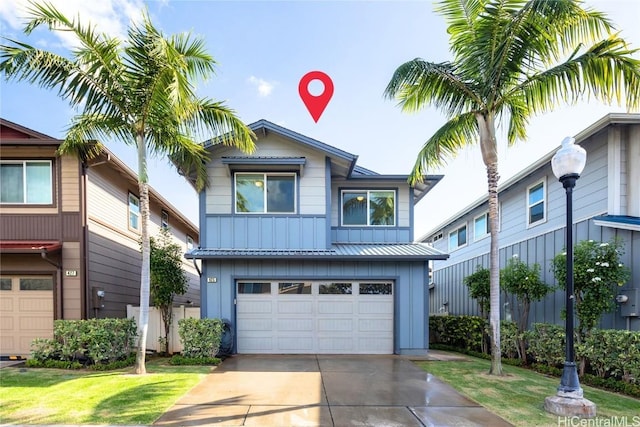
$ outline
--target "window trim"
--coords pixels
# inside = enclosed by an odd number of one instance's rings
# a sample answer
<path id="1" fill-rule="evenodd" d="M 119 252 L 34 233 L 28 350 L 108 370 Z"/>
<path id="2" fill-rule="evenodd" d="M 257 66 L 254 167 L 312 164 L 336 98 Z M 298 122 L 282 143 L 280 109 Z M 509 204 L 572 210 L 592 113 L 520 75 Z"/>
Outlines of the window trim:
<path id="1" fill-rule="evenodd" d="M 296 215 L 299 209 L 298 204 L 298 183 L 299 181 L 297 172 L 275 171 L 262 172 L 246 171 L 237 171 L 233 173 L 233 194 L 234 214 L 241 215 Z M 267 195 L 267 191 L 263 191 L 263 204 L 264 208 L 262 212 L 246 212 L 238 211 L 237 194 L 237 177 L 239 174 L 246 175 L 262 175 L 264 185 L 267 186 L 267 182 L 268 176 L 293 176 L 293 211 L 289 212 L 272 212 L 268 211 Z"/>
<path id="2" fill-rule="evenodd" d="M 164 210 L 161 210 L 160 223 L 162 229 L 168 229 L 169 227 L 169 215 L 168 211 Z M 165 219 L 166 216 L 166 221 Z"/>
<path id="3" fill-rule="evenodd" d="M 141 233 L 141 225 L 140 198 L 133 193 L 128 191 L 127 206 L 127 224 L 129 230 L 137 233 Z M 131 223 L 131 197 L 135 198 L 138 202 L 138 206 L 139 212 L 133 214 L 137 215 L 138 221 L 138 228 L 134 228 Z"/>
<path id="4" fill-rule="evenodd" d="M 474 225 L 473 229 L 473 233 L 474 241 L 479 241 L 484 239 L 490 236 L 490 226 L 489 213 L 490 212 L 486 211 L 485 212 L 475 217 L 474 216 L 473 225 Z M 485 230 L 484 234 L 480 235 L 477 235 L 476 231 L 477 227 L 477 225 L 476 221 L 483 216 L 486 218 L 485 221 Z"/>
<path id="5" fill-rule="evenodd" d="M 448 233 L 448 243 L 449 251 L 452 252 L 468 245 L 469 241 L 468 230 L 468 224 L 465 222 L 459 226 L 455 227 L 452 231 Z M 460 232 L 458 231 L 465 227 L 465 237 L 466 235 L 465 243 L 461 245 L 459 244 L 454 248 L 451 247 L 451 236 L 453 233 Z"/>
<path id="6" fill-rule="evenodd" d="M 537 181 L 533 184 L 527 187 L 525 195 L 526 209 L 525 213 L 526 219 L 527 229 L 547 222 L 547 193 L 546 176 L 542 179 Z M 538 205 L 539 203 L 543 203 L 543 218 L 534 222 L 530 222 L 530 213 L 531 207 Z M 540 185 L 542 183 L 542 200 L 532 204 L 529 203 L 531 189 Z"/>
<path id="7" fill-rule="evenodd" d="M 7 206 L 23 206 L 36 207 L 43 206 L 50 207 L 55 206 L 56 194 L 55 172 L 54 169 L 55 165 L 53 159 L 46 159 L 35 158 L 31 159 L 6 159 L 0 160 L 0 165 L 9 164 L 18 164 L 22 165 L 23 185 L 23 202 L 0 202 L 0 205 Z M 50 189 L 50 202 L 46 203 L 34 203 L 25 201 L 28 196 L 26 189 L 27 184 L 26 175 L 26 163 L 47 163 L 49 167 Z"/>
<path id="8" fill-rule="evenodd" d="M 188 234 L 186 234 L 186 237 L 185 242 L 187 251 L 190 251 L 194 249 L 195 248 L 195 244 L 192 236 Z M 192 247 L 189 247 L 190 246 Z"/>
<path id="9" fill-rule="evenodd" d="M 339 207 L 340 227 L 355 227 L 359 228 L 366 227 L 377 227 L 398 228 L 398 193 L 397 188 L 349 188 L 349 189 L 340 189 Z M 378 225 L 370 224 L 370 212 L 369 207 L 370 193 L 373 192 L 393 192 L 394 207 L 393 212 L 393 224 L 380 224 Z M 344 205 L 343 198 L 345 193 L 366 193 L 367 203 L 367 207 L 366 211 L 367 215 L 367 224 L 344 224 Z"/>

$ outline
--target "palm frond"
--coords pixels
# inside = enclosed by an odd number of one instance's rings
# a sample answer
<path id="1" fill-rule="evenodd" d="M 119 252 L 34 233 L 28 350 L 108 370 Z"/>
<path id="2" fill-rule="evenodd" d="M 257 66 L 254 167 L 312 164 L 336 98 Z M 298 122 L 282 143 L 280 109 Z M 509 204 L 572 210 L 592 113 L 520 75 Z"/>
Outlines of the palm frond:
<path id="1" fill-rule="evenodd" d="M 446 159 L 454 157 L 460 149 L 478 142 L 478 130 L 476 118 L 474 112 L 469 112 L 457 116 L 451 119 L 436 131 L 425 143 L 419 152 L 409 179 L 410 184 L 414 184 L 417 182 L 422 182 L 424 175 L 431 169 L 442 165 Z"/>

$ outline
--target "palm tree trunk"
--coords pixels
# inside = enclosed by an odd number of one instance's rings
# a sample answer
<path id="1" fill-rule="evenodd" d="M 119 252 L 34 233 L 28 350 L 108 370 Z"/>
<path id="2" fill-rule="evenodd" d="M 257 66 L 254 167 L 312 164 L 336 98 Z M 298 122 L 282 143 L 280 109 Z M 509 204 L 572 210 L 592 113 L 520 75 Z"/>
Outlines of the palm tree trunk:
<path id="1" fill-rule="evenodd" d="M 489 374 L 498 375 L 503 375 L 501 360 L 500 317 L 499 255 L 498 236 L 498 193 L 497 189 L 499 177 L 498 172 L 498 159 L 494 120 L 493 116 L 487 113 L 477 113 L 476 118 L 478 123 L 480 138 L 480 145 L 483 158 L 487 170 L 490 235 L 490 316 L 491 340 L 491 366 Z"/>
<path id="2" fill-rule="evenodd" d="M 141 230 L 142 259 L 141 272 L 140 303 L 140 310 L 138 330 L 139 344 L 135 370 L 136 374 L 146 374 L 146 366 L 145 362 L 146 354 L 146 344 L 148 328 L 149 314 L 150 288 L 150 243 L 148 230 L 149 212 L 149 202 L 148 181 L 146 151 L 146 147 L 143 134 L 139 133 L 136 137 L 138 152 L 139 171 L 138 174 L 139 179 Z"/>

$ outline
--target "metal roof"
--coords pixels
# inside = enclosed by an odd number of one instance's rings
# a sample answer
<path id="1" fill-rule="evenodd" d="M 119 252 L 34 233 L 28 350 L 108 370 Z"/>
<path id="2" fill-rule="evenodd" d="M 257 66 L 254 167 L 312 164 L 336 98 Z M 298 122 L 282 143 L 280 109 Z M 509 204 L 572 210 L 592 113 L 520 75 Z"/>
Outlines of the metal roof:
<path id="1" fill-rule="evenodd" d="M 617 215 L 601 215 L 593 218 L 595 225 L 602 226 L 639 231 L 640 231 L 640 217 L 625 216 Z"/>
<path id="2" fill-rule="evenodd" d="M 330 249 L 228 249 L 221 248 L 217 249 L 199 248 L 187 253 L 185 258 L 194 259 L 203 259 L 236 258 L 240 257 L 270 259 L 285 257 L 291 259 L 312 258 L 321 259 L 380 260 L 392 260 L 396 261 L 403 260 L 442 260 L 447 259 L 449 255 L 441 252 L 426 244 L 420 243 L 407 243 L 385 244 L 373 243 L 369 244 L 333 244 Z"/>

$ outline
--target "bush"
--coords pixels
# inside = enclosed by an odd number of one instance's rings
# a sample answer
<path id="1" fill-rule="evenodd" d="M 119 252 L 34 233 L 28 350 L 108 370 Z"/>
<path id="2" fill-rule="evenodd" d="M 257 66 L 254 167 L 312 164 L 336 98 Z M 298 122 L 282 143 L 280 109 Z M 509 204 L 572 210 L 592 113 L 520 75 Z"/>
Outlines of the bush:
<path id="1" fill-rule="evenodd" d="M 565 329 L 559 325 L 539 323 L 534 323 L 531 330 L 525 332 L 525 339 L 528 343 L 527 353 L 532 357 L 535 362 L 545 364 L 551 367 L 557 367 L 563 365 L 565 360 Z"/>
<path id="2" fill-rule="evenodd" d="M 603 330 L 593 329 L 587 336 L 584 342 L 576 346 L 577 353 L 588 361 L 588 365 L 592 373 L 601 378 L 614 377 L 628 383 L 640 383 L 640 333 L 622 330 Z"/>
<path id="3" fill-rule="evenodd" d="M 45 362 L 51 361 L 72 362 L 82 362 L 86 365 L 109 364 L 126 359 L 133 352 L 133 346 L 136 335 L 136 327 L 134 319 L 91 319 L 87 320 L 56 320 L 54 324 L 53 339 L 35 339 L 31 345 L 31 354 L 32 364 L 39 364 L 44 366 Z"/>
<path id="4" fill-rule="evenodd" d="M 213 358 L 218 354 L 223 331 L 223 321 L 219 319 L 202 319 L 188 318 L 178 320 L 178 331 L 183 347 L 182 356 L 189 358 Z"/>
<path id="5" fill-rule="evenodd" d="M 433 316 L 429 318 L 429 328 L 432 339 L 430 342 L 450 345 L 457 348 L 467 349 L 472 351 L 481 352 L 483 348 L 482 344 L 484 339 L 483 335 L 487 324 L 487 320 L 477 316 Z"/>
<path id="6" fill-rule="evenodd" d="M 519 339 L 521 339 L 523 334 L 520 334 L 518 330 L 518 326 L 515 322 L 509 321 L 501 321 L 501 352 L 504 357 L 511 359 L 519 358 Z"/>

